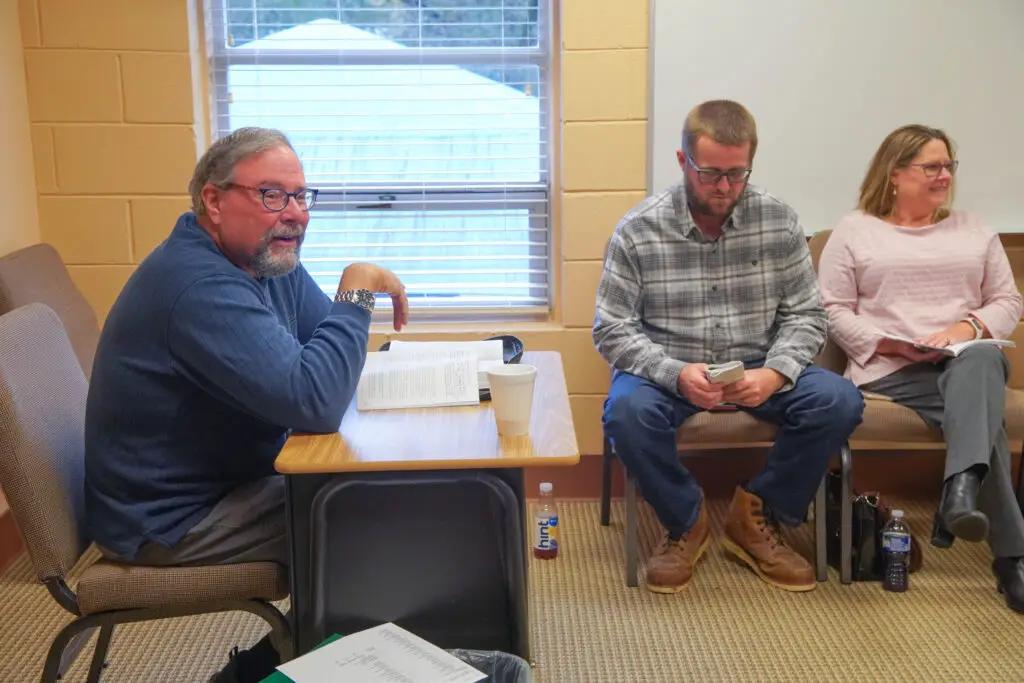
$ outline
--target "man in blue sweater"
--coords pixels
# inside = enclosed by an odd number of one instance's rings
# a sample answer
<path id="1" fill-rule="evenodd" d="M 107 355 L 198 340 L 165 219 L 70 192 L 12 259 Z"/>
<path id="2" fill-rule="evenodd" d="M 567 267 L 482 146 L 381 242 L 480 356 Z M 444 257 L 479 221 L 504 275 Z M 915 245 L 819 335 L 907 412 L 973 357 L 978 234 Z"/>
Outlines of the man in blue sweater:
<path id="1" fill-rule="evenodd" d="M 168 238 L 145 259 L 126 284 L 106 320 L 94 362 L 86 414 L 86 500 L 89 531 L 104 555 L 118 561 L 147 565 L 190 565 L 266 561 L 289 565 L 282 478 L 274 473 L 273 463 L 290 430 L 329 432 L 337 429 L 354 394 L 366 355 L 374 292 L 392 296 L 396 331 L 407 321 L 408 305 L 402 284 L 393 273 L 373 264 L 358 263 L 345 268 L 334 301 L 322 292 L 299 261 L 299 251 L 317 191 L 306 187 L 302 166 L 286 136 L 274 130 L 245 127 L 215 142 L 198 163 L 189 187 L 193 211 L 182 215 Z M 273 671 L 277 656 L 267 640 L 232 660 L 217 680 L 258 680 Z"/>

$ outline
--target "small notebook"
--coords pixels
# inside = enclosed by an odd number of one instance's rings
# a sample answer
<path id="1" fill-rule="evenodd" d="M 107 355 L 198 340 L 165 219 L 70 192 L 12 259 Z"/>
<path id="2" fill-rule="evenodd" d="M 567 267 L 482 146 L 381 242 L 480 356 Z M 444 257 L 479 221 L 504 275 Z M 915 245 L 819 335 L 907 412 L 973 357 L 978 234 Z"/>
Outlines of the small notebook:
<path id="1" fill-rule="evenodd" d="M 733 361 L 727 363 L 715 365 L 709 365 L 707 368 L 707 375 L 708 381 L 712 384 L 722 384 L 726 385 L 731 384 L 743 378 L 745 370 L 742 361 Z"/>

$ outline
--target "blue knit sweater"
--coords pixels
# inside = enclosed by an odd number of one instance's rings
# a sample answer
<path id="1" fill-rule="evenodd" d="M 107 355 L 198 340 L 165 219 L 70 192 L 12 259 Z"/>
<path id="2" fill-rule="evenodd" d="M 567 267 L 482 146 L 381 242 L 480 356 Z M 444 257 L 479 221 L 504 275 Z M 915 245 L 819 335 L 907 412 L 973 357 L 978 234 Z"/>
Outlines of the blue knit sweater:
<path id="1" fill-rule="evenodd" d="M 257 280 L 227 260 L 191 213 L 182 214 L 170 236 L 133 273 L 105 321 L 96 355 L 88 395 L 85 434 L 86 503 L 89 534 L 101 546 L 130 559 L 146 540 L 172 547 L 234 487 L 273 474 L 273 462 L 290 430 L 321 432 L 336 431 L 354 394 L 367 351 L 370 314 L 354 303 L 335 304 L 322 292 L 302 266 L 282 277 Z"/>

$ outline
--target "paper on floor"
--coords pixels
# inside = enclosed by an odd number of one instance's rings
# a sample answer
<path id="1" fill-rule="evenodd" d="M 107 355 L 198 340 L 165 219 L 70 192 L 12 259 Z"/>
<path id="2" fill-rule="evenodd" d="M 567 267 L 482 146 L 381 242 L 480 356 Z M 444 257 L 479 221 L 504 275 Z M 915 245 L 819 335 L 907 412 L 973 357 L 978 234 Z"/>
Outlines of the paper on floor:
<path id="1" fill-rule="evenodd" d="M 416 683 L 475 683 L 484 679 L 486 675 L 423 639 L 392 623 L 387 623 L 339 639 L 282 665 L 277 668 L 296 683 Z"/>

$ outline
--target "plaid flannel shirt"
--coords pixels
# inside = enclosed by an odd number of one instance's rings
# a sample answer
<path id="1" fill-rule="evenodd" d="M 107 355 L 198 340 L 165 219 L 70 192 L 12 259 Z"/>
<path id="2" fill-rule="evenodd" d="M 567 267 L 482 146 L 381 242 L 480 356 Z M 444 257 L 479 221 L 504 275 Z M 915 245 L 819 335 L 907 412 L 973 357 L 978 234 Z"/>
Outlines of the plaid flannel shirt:
<path id="1" fill-rule="evenodd" d="M 791 389 L 802 370 L 809 365 L 824 345 L 827 323 L 805 235 L 794 210 L 760 188 L 748 186 L 716 241 L 709 240 L 694 223 L 688 209 L 682 183 L 644 201 L 621 220 L 609 242 L 598 292 L 593 338 L 599 353 L 618 370 L 637 375 L 676 393 L 678 376 L 685 365 L 694 362 L 761 361 L 787 378 L 783 390 Z"/>

